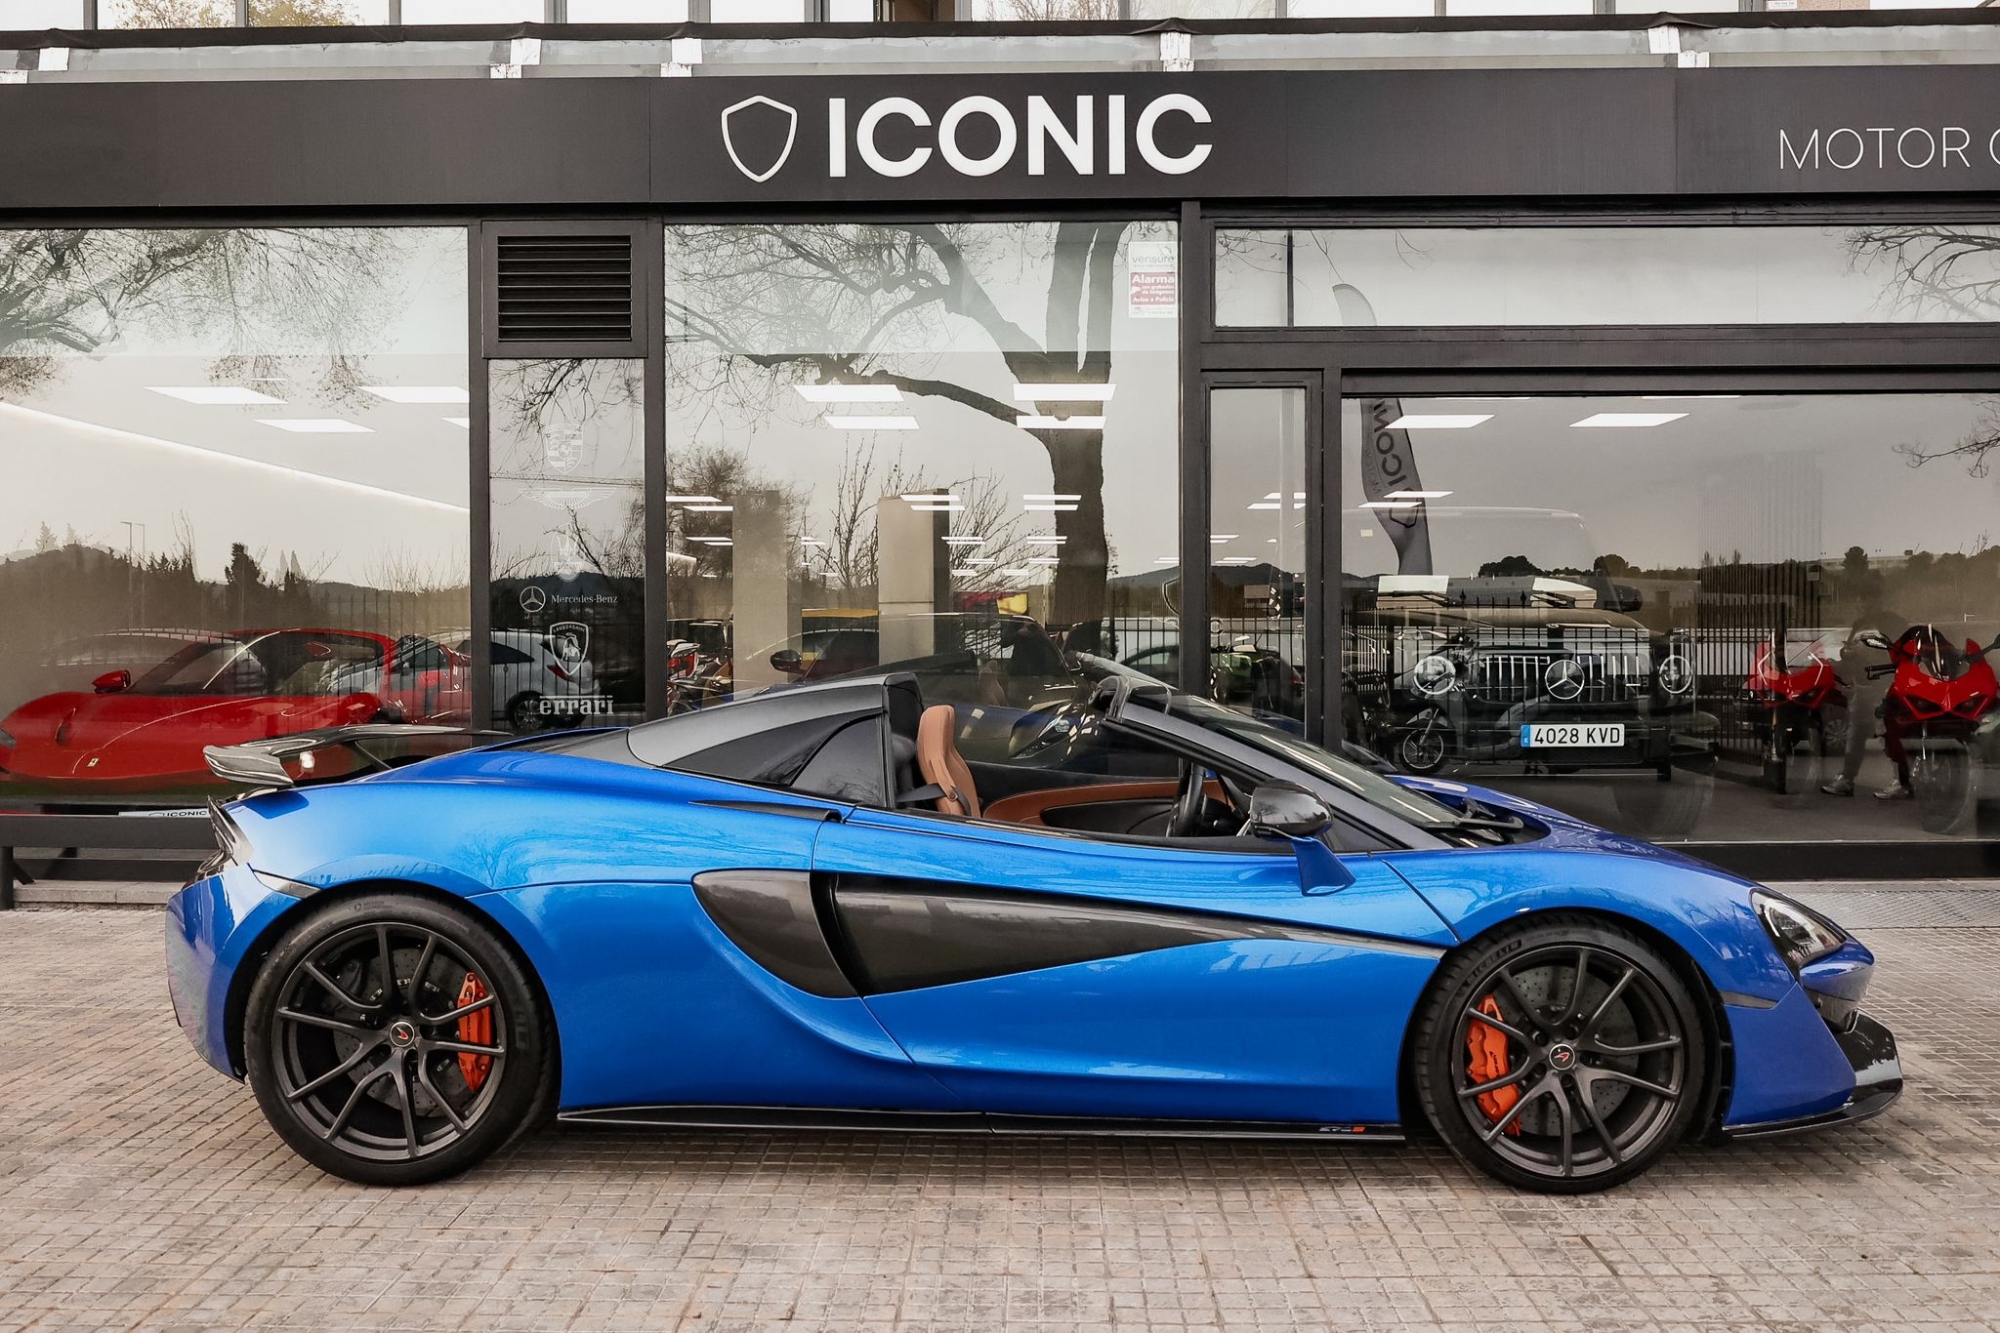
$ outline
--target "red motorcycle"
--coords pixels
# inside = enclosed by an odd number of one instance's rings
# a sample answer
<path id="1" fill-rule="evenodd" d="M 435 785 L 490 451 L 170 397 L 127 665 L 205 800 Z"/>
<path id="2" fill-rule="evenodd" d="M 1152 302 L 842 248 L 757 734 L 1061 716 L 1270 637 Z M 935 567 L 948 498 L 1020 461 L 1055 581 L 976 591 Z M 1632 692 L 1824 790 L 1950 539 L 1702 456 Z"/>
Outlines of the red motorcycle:
<path id="1" fill-rule="evenodd" d="M 1796 796 L 1809 792 L 1817 779 L 1820 758 L 1842 755 L 1847 742 L 1848 702 L 1831 661 L 1823 655 L 1817 639 L 1806 648 L 1806 661 L 1791 670 L 1789 662 L 1777 660 L 1770 640 L 1758 643 L 1745 689 L 1751 702 L 1768 710 L 1762 725 L 1765 782 L 1780 796 Z"/>
<path id="2" fill-rule="evenodd" d="M 1927 832 L 1944 833 L 1955 829 L 1966 816 L 1973 796 L 1974 732 L 2000 696 L 2000 681 L 1986 658 L 2000 642 L 1982 648 L 1968 639 L 1960 649 L 1936 627 L 1928 624 L 1909 627 L 1893 644 L 1872 630 L 1859 637 L 1863 644 L 1890 653 L 1890 663 L 1867 668 L 1871 679 L 1894 673 L 1884 701 L 1885 749 L 1917 803 L 1920 823 Z"/>

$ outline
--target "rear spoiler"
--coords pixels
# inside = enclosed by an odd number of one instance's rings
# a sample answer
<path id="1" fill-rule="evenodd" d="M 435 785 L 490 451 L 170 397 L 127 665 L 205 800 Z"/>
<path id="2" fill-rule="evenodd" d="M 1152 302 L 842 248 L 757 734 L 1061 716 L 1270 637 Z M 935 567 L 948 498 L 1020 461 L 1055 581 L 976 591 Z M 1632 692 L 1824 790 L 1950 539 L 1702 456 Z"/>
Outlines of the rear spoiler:
<path id="1" fill-rule="evenodd" d="M 343 751 L 347 762 L 336 766 L 338 773 L 321 781 L 334 781 L 387 770 L 427 758 L 488 745 L 511 738 L 507 733 L 440 725 L 384 723 L 369 723 L 308 731 L 232 745 L 204 747 L 203 754 L 210 771 L 224 780 L 264 789 L 294 787 L 303 781 L 286 766 L 295 760 L 308 770 L 315 766 L 312 758 L 326 751 Z"/>

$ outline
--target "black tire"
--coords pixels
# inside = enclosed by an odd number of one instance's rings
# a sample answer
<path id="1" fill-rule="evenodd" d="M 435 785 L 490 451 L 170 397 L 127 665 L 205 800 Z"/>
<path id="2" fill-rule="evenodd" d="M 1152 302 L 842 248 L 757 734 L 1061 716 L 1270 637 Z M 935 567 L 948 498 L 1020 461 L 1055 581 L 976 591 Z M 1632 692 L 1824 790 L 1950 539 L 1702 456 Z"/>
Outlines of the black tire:
<path id="1" fill-rule="evenodd" d="M 1405 772 L 1416 775 L 1432 775 L 1444 768 L 1448 755 L 1448 746 L 1444 736 L 1433 728 L 1411 728 L 1401 736 L 1396 747 L 1396 759 Z"/>
<path id="2" fill-rule="evenodd" d="M 1920 828 L 1934 834 L 1958 833 L 1972 821 L 1974 788 L 1971 755 L 1965 747 L 1954 742 L 1933 740 L 1911 756 L 1909 783 L 1917 806 Z"/>
<path id="3" fill-rule="evenodd" d="M 1705 1035 L 1694 999 L 1657 947 L 1615 924 L 1591 917 L 1552 914 L 1481 938 L 1446 960 L 1420 1011 L 1410 1047 L 1414 1085 L 1426 1116 L 1450 1148 L 1470 1165 L 1516 1188 L 1547 1193 L 1585 1193 L 1612 1187 L 1644 1172 L 1688 1133 L 1700 1109 L 1706 1066 Z M 1473 1082 L 1473 1024 L 1482 1024 L 1481 1038 L 1505 1040 L 1506 1063 L 1500 1073 Z M 1490 996 L 1500 1010 L 1499 1023 L 1475 1011 Z M 1567 989 L 1579 962 L 1586 982 L 1578 996 Z"/>
<path id="4" fill-rule="evenodd" d="M 410 892 L 383 890 L 347 898 L 310 913 L 282 937 L 261 966 L 248 999 L 244 1028 L 246 1075 L 268 1120 L 294 1151 L 327 1173 L 368 1185 L 415 1185 L 461 1173 L 546 1119 L 554 1105 L 556 1060 L 552 1024 L 536 988 L 513 952 L 492 928 L 463 909 Z M 384 994 L 385 958 L 397 984 Z M 489 1030 L 468 1032 L 484 1014 Z"/>
<path id="5" fill-rule="evenodd" d="M 522 692 L 509 701 L 504 712 L 509 729 L 518 734 L 522 734 L 543 729 L 549 720 L 540 713 L 542 695 L 532 692 Z"/>

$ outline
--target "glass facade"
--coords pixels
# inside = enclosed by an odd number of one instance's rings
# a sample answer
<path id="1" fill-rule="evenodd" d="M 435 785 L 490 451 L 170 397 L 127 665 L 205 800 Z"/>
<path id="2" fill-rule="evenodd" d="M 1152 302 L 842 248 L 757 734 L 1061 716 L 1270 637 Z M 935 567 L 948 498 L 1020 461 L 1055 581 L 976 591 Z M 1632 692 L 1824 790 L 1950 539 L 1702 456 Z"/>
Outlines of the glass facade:
<path id="1" fill-rule="evenodd" d="M 467 723 L 469 674 L 459 644 L 468 621 L 467 245 L 461 228 L 0 231 L 0 626 L 0 801 L 10 805 L 177 802 L 209 785 L 202 747 L 372 719 Z"/>
<path id="2" fill-rule="evenodd" d="M 664 246 L 634 258 L 630 290 L 664 297 L 619 356 L 555 355 L 568 345 L 471 348 L 467 232 L 443 226 L 0 231 L 0 804 L 46 810 L 182 805 L 212 789 L 202 748 L 363 721 L 413 721 L 518 733 L 639 720 L 858 670 L 900 665 L 967 719 L 960 745 L 983 763 L 1008 763 L 1076 696 L 1117 675 L 1175 682 L 1290 736 L 1324 740 L 1404 773 L 1487 784 L 1641 837 L 1703 846 L 1931 842 L 1995 837 L 2000 690 L 1984 651 L 2000 634 L 2000 559 L 1991 534 L 2000 400 L 1945 364 L 1894 368 L 1906 338 L 1973 346 L 1990 320 L 2000 229 L 1970 224 L 1218 229 L 1213 286 L 1222 334 L 1205 339 L 1184 320 L 1182 235 L 1165 219 L 663 222 Z M 1669 328 L 1684 360 L 1716 329 L 1739 351 L 1740 384 L 1649 367 L 1643 393 L 1580 348 L 1629 353 L 1628 324 Z M 1794 357 L 1791 325 L 1819 325 L 1814 346 L 1866 342 L 1878 360 L 1777 391 L 1757 349 Z M 1394 393 L 1399 372 L 1362 371 L 1392 339 L 1430 379 L 1426 395 Z M 1494 324 L 1549 332 L 1428 347 L 1421 329 Z M 1203 498 L 1184 513 L 1180 489 L 1185 431 L 1202 448 Z M 1534 339 L 1564 346 L 1573 382 L 1550 381 Z M 1306 329 L 1249 366 L 1257 327 Z M 1208 552 L 1190 588 L 1183 552 Z"/>
<path id="3" fill-rule="evenodd" d="M 1244 386 L 1212 388 L 1208 403 L 1210 455 L 1209 608 L 1212 629 L 1208 689 L 1210 697 L 1296 731 L 1305 717 L 1310 690 L 1306 651 L 1306 455 L 1309 445 L 1306 390 L 1293 386 Z"/>
<path id="4" fill-rule="evenodd" d="M 1107 671 L 1177 641 L 1177 239 L 1169 223 L 1080 222 L 670 226 L 667 259 L 667 582 L 674 640 L 671 709 L 880 663 L 911 663 L 936 697 L 990 705 L 997 735 L 1035 701 L 1086 683 L 1078 668 Z"/>
<path id="5" fill-rule="evenodd" d="M 1712 841 L 1916 839 L 1976 833 L 1982 776 L 1999 755 L 1994 676 L 1981 655 L 2000 632 L 2000 547 L 1994 547 L 1996 406 L 1990 394 L 1826 394 L 1348 399 L 1342 424 L 1342 640 L 1347 672 L 1385 678 L 1387 689 L 1349 699 L 1350 725 L 1401 769 L 1493 785 L 1642 837 Z"/>
<path id="6" fill-rule="evenodd" d="M 1400 327 L 1970 322 L 2000 319 L 2000 227 L 1963 225 L 1899 224 L 1813 227 L 1783 226 L 1221 229 L 1217 236 L 1216 321 L 1228 327 Z"/>
<path id="7" fill-rule="evenodd" d="M 490 678 L 493 722 L 517 733 L 592 723 L 636 723 L 643 714 L 643 631 L 645 602 L 643 360 L 565 359 L 493 361 L 488 365 L 491 478 Z"/>

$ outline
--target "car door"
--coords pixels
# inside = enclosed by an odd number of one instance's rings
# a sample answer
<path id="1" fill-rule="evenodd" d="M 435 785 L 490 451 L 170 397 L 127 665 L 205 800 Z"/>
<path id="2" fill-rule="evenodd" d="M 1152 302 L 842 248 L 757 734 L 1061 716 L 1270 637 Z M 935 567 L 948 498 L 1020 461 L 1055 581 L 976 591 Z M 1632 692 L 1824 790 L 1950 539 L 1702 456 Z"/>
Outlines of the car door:
<path id="1" fill-rule="evenodd" d="M 1291 847 L 1248 839 L 1198 839 L 1176 846 L 954 819 L 927 813 L 862 808 L 822 829 L 814 853 L 815 879 L 829 888 L 845 961 L 870 1009 L 906 1052 L 973 1108 L 1001 1114 L 1122 1119 L 1305 1122 L 1321 1132 L 1397 1121 L 1396 1071 L 1405 1020 L 1450 936 L 1443 923 L 1385 863 L 1363 855 L 1343 858 L 1354 882 L 1336 892 L 1306 892 Z"/>

